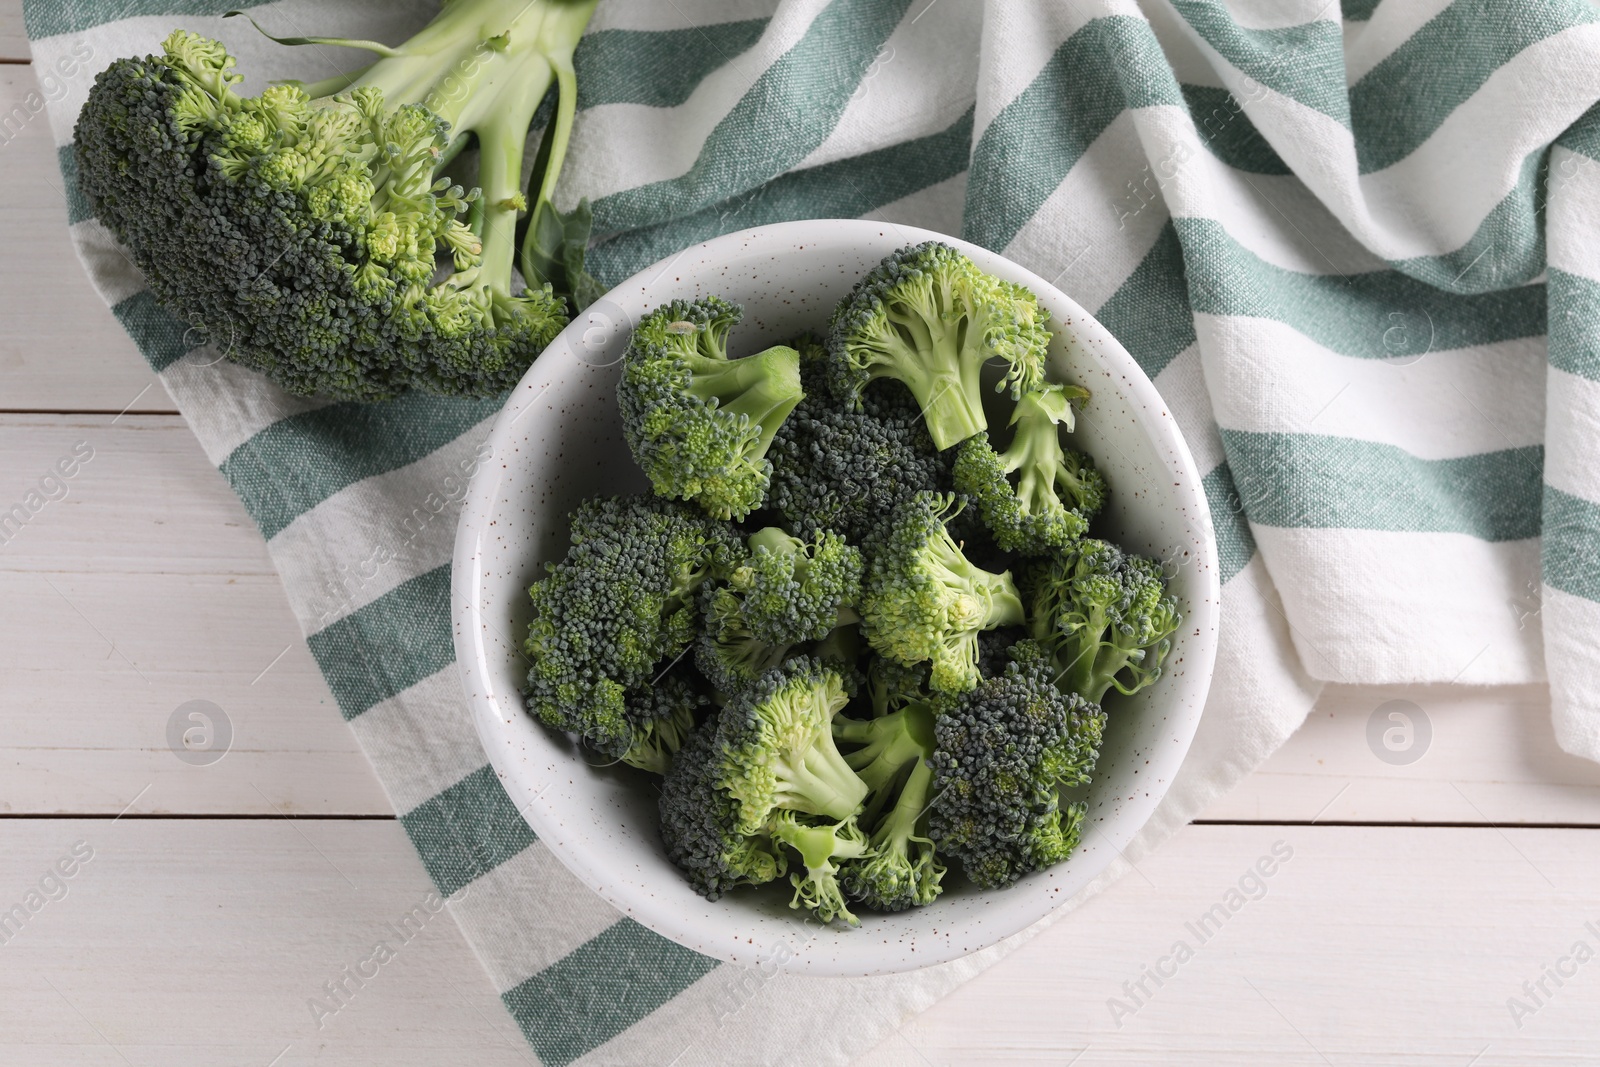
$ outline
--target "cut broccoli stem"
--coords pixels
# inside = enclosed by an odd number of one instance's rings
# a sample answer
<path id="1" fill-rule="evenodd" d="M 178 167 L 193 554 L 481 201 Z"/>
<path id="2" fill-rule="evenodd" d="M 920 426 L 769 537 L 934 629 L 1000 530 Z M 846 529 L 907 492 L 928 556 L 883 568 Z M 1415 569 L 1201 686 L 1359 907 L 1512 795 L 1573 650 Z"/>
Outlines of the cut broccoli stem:
<path id="1" fill-rule="evenodd" d="M 1021 624 L 1025 621 L 1025 608 L 1008 571 L 998 575 L 979 567 L 968 561 L 954 540 L 947 533 L 930 539 L 928 558 L 930 565 L 943 570 L 943 581 L 947 586 L 966 589 L 952 615 L 969 631 L 986 630 Z"/>
<path id="2" fill-rule="evenodd" d="M 693 377 L 688 391 L 707 403 L 715 401 L 724 413 L 749 417 L 751 425 L 761 427 L 753 454 L 764 454 L 781 424 L 803 397 L 799 373 L 799 354 L 795 349 L 785 346 L 775 346 L 755 355 L 732 360 L 709 357 L 685 357 Z"/>
<path id="3" fill-rule="evenodd" d="M 835 740 L 865 746 L 848 754 L 845 759 L 857 776 L 876 793 L 903 773 L 908 765 L 930 756 L 934 750 L 933 712 L 926 703 L 913 702 L 890 714 L 870 720 L 834 719 Z"/>
<path id="4" fill-rule="evenodd" d="M 779 784 L 775 794 L 777 806 L 838 820 L 849 818 L 859 809 L 865 792 L 862 782 L 825 732 L 813 743 L 794 753 L 785 753 L 775 762 L 774 771 Z"/>
<path id="5" fill-rule="evenodd" d="M 912 839 L 927 840 L 924 819 L 929 805 L 932 784 L 934 779 L 933 771 L 927 760 L 918 758 L 912 768 L 893 808 L 888 812 L 870 838 L 873 851 L 881 853 L 896 852 L 905 854 Z M 930 719 L 930 749 L 932 744 Z"/>
<path id="6" fill-rule="evenodd" d="M 875 377 L 891 376 L 905 384 L 918 403 L 935 446 L 941 450 L 983 431 L 988 425 L 979 400 L 982 355 L 964 359 L 962 343 L 941 325 L 931 326 L 917 317 L 890 310 L 886 315 L 895 332 L 881 344 L 889 358 Z M 919 340 L 927 347 L 918 350 Z"/>

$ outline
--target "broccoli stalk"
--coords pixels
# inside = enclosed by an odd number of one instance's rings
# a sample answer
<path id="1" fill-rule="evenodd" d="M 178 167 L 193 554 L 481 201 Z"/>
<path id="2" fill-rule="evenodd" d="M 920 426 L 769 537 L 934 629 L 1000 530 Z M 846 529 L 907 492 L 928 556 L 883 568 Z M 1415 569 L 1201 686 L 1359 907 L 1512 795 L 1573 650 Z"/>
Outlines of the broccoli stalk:
<path id="1" fill-rule="evenodd" d="M 850 894 L 876 910 L 895 911 L 931 902 L 940 891 L 944 866 L 936 860 L 933 843 L 927 836 L 925 819 L 931 799 L 932 769 L 929 761 L 935 754 L 934 710 L 928 703 L 914 699 L 894 711 L 866 721 L 838 718 L 833 722 L 836 741 L 863 746 L 847 753 L 846 760 L 872 791 L 861 818 L 868 827 L 876 823 L 870 839 L 871 855 L 848 866 L 843 880 Z M 879 822 L 879 815 L 886 806 L 888 810 Z"/>
<path id="2" fill-rule="evenodd" d="M 625 435 L 636 459 L 660 496 L 695 500 L 715 518 L 742 518 L 763 504 L 772 468 L 765 455 L 780 425 L 803 396 L 796 349 L 778 345 L 752 357 L 729 359 L 726 337 L 743 310 L 714 296 L 697 301 L 674 301 L 653 312 L 637 325 L 624 356 L 624 367 L 617 394 Z"/>
<path id="3" fill-rule="evenodd" d="M 745 834 L 758 833 L 778 809 L 839 820 L 855 816 L 869 790 L 837 750 L 831 730 L 832 716 L 849 702 L 840 674 L 800 656 L 764 676 L 725 706 L 718 720 L 718 744 L 723 766 L 719 783 L 739 805 L 738 828 Z"/>
<path id="4" fill-rule="evenodd" d="M 1071 397 L 1088 394 L 1080 389 L 1051 385 L 1021 394 L 1012 417 L 1013 439 L 1005 451 L 997 453 L 982 433 L 962 443 L 952 472 L 955 489 L 975 499 L 981 516 L 1001 549 L 1029 554 L 1042 554 L 1069 547 L 1088 530 L 1088 521 L 1100 510 L 1105 498 L 1105 482 L 1086 455 L 1062 449 L 1057 425 L 1072 425 Z M 1007 476 L 1018 475 L 1014 489 Z"/>
<path id="5" fill-rule="evenodd" d="M 869 837 L 870 855 L 847 865 L 843 880 L 849 894 L 876 910 L 894 912 L 931 903 L 940 894 L 946 866 L 938 860 L 932 840 L 927 836 L 927 814 L 932 798 L 934 773 L 927 759 L 916 759 L 893 807 Z"/>
<path id="6" fill-rule="evenodd" d="M 969 562 L 944 525 L 956 509 L 955 499 L 925 492 L 917 494 L 892 514 L 885 534 L 870 550 L 871 563 L 863 590 L 861 613 L 868 642 L 881 654 L 906 666 L 931 661 L 931 687 L 942 692 L 963 692 L 979 682 L 977 634 L 982 631 L 1024 622 L 1024 609 L 1009 571 L 995 575 Z"/>
<path id="7" fill-rule="evenodd" d="M 520 180 L 529 124 L 551 85 L 559 90 L 534 197 L 535 222 L 521 248 L 525 280 L 581 288 L 581 226 L 557 216 L 549 199 L 566 152 L 576 105 L 572 55 L 597 0 L 450 0 L 433 22 L 401 46 L 319 37 L 278 39 L 287 44 L 337 44 L 369 49 L 381 58 L 356 74 L 313 85 L 277 84 L 253 99 L 237 95 L 233 59 L 219 43 L 179 30 L 166 38 L 161 55 L 119 60 L 98 77 L 77 123 L 75 140 L 82 186 L 98 216 L 127 248 L 163 307 L 210 336 L 226 357 L 267 375 L 289 392 L 350 400 L 384 400 L 414 386 L 456 395 L 490 396 L 509 388 L 566 322 L 565 308 L 549 287 L 514 290 L 518 221 L 530 208 Z M 468 192 L 441 173 L 470 137 L 479 147 L 479 188 Z M 552 224 L 568 236 L 559 279 L 538 269 Z M 434 281 L 440 254 L 453 260 L 454 271 Z"/>
<path id="8" fill-rule="evenodd" d="M 872 379 L 886 377 L 902 381 L 917 399 L 936 448 L 943 450 L 987 428 L 980 383 L 985 362 L 996 358 L 1006 367 L 1000 386 L 1015 395 L 1040 385 L 1050 334 L 1044 325 L 1047 315 L 1027 290 L 982 273 L 966 256 L 944 244 L 930 242 L 896 251 L 861 279 L 834 314 L 829 341 L 832 380 L 839 396 L 857 398 Z"/>
<path id="9" fill-rule="evenodd" d="M 852 817 L 837 822 L 813 825 L 800 820 L 793 811 L 779 811 L 773 816 L 769 829 L 773 838 L 794 848 L 800 855 L 806 870 L 804 876 L 797 871 L 789 876 L 796 891 L 790 906 L 797 909 L 804 907 L 826 922 L 839 918 L 851 925 L 860 925 L 857 917 L 849 911 L 838 878 L 841 863 L 857 859 L 869 853 L 868 841 Z"/>
<path id="10" fill-rule="evenodd" d="M 836 741 L 863 746 L 846 754 L 845 760 L 874 794 L 889 788 L 900 780 L 912 763 L 932 756 L 934 741 L 932 708 L 925 702 L 912 702 L 888 714 L 868 720 L 841 718 L 834 719 L 833 730 Z M 875 813 L 870 804 L 865 815 L 869 822 Z"/>
<path id="11" fill-rule="evenodd" d="M 1052 652 L 1061 686 L 1097 704 L 1112 689 L 1129 696 L 1158 679 L 1174 633 L 1182 620 L 1174 599 L 1167 594 L 1160 568 L 1154 561 L 1124 552 L 1107 542 L 1086 539 L 1075 554 L 1054 559 L 1042 565 L 1027 583 L 1034 588 L 1033 632 L 1036 639 Z"/>

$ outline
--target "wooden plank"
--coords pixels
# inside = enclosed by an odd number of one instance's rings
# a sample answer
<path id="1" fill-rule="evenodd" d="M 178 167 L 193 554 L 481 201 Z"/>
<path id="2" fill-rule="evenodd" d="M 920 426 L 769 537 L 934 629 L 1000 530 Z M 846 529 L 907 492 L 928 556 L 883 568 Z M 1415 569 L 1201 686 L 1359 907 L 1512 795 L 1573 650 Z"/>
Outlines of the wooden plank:
<path id="1" fill-rule="evenodd" d="M 89 411 L 120 412 L 137 398 L 136 411 L 175 411 L 160 383 L 90 283 L 72 247 L 57 155 L 45 115 L 41 112 L 14 130 L 8 127 L 0 141 L 0 183 L 9 193 L 0 203 L 0 232 L 6 233 L 9 254 L 0 258 L 0 295 L 0 410 Z M 0 66 L 0 114 L 8 113 L 38 87 L 31 66 Z M 20 10 L 10 3 L 6 6 L 20 21 Z"/>
<path id="2" fill-rule="evenodd" d="M 888 1037 L 858 1067 L 1091 1064 L 1398 1064 L 1493 1067 L 1590 1062 L 1600 987 L 1588 963 L 1516 1026 L 1505 1003 L 1579 942 L 1600 945 L 1585 923 L 1600 919 L 1600 857 L 1592 830 L 1201 826 L 1188 828 L 1106 892 Z M 430 886 L 398 825 L 381 822 L 0 820 L 0 904 L 10 907 L 81 839 L 95 856 L 0 949 L 0 1062 L 36 1065 L 265 1065 L 321 1064 L 530 1063 L 465 945 L 441 916 L 318 1030 L 305 1001 L 385 938 L 387 925 L 422 901 Z M 1272 875 L 1245 883 L 1246 901 L 1209 925 L 1204 940 L 1189 929 L 1281 843 Z M 1137 1004 L 1126 991 L 1181 940 L 1194 951 L 1159 988 L 1148 977 Z M 1133 1008 L 1113 1019 L 1112 997 Z"/>
<path id="3" fill-rule="evenodd" d="M 0 628 L 0 764 L 7 768 L 0 812 L 116 814 L 133 801 L 140 812 L 386 814 L 393 810 L 336 706 L 300 634 L 259 534 L 180 419 L 174 416 L 77 417 L 0 415 L 0 514 L 57 484 L 50 476 L 59 460 L 93 452 L 65 482 L 65 498 L 45 503 L 24 527 L 0 527 L 0 602 L 8 605 Z M 184 761 L 169 745 L 169 720 L 204 727 L 178 708 L 197 699 L 220 707 L 231 728 L 231 749 L 209 766 Z"/>
<path id="4" fill-rule="evenodd" d="M 1566 754 L 1557 747 L 1551 725 L 1548 692 L 1544 687 L 1331 687 L 1299 731 L 1258 770 L 1202 814 L 1205 819 L 1287 820 L 1600 825 L 1600 765 Z M 1381 759 L 1383 730 L 1396 730 L 1391 743 L 1404 744 L 1409 721 L 1415 762 L 1400 764 Z M 1369 725 L 1378 719 L 1377 746 L 1369 740 Z"/>
<path id="5" fill-rule="evenodd" d="M 27 60 L 30 56 L 22 14 L 22 0 L 0 0 L 0 61 L 9 60 Z"/>
<path id="6" fill-rule="evenodd" d="M 77 847 L 93 852 L 59 891 L 0 946 L 0 1062 L 41 1067 L 76 1065 L 250 1067 L 343 1064 L 431 1067 L 450 1062 L 525 1067 L 535 1061 L 447 910 L 429 915 L 431 883 L 397 822 L 296 822 L 273 820 L 12 820 L 0 822 L 0 898 L 8 910 Z M 394 953 L 341 1007 L 322 988 L 371 955 L 380 941 Z M 427 919 L 407 941 L 390 926 L 420 906 Z M 339 1009 L 330 1015 L 307 1006 L 313 997 Z"/>
<path id="7" fill-rule="evenodd" d="M 1256 1065 L 1405 1064 L 1417 1067 L 1502 1067 L 1591 1062 L 1600 999 L 1600 963 L 1559 963 L 1570 975 L 1536 1004 L 1521 990 L 1583 941 L 1591 954 L 1600 950 L 1600 843 L 1592 830 L 1191 826 L 1100 896 L 887 1038 L 857 1067 L 929 1067 L 933 1065 Z M 1268 879 L 1247 880 L 1240 908 L 1227 913 L 1227 896 L 1279 840 L 1293 853 Z M 1228 917 L 1208 923 L 1205 940 L 1190 928 L 1219 903 Z M 1533 1012 L 1514 1020 L 1507 1001 L 1522 997 Z M 1180 940 L 1193 951 L 1181 965 L 1171 954 Z M 1159 985 L 1145 973 L 1158 965 L 1170 975 Z"/>

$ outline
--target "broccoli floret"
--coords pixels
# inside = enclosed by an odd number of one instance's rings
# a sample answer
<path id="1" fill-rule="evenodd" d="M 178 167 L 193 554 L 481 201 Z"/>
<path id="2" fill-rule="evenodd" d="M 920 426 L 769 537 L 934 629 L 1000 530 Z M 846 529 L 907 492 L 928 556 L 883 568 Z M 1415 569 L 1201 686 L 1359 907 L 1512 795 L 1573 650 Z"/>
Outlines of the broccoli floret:
<path id="1" fill-rule="evenodd" d="M 801 857 L 806 873 L 795 872 L 789 876 L 796 891 L 790 906 L 797 909 L 806 908 L 826 923 L 838 917 L 853 926 L 859 924 L 857 917 L 849 911 L 838 878 L 841 863 L 857 859 L 869 853 L 868 841 L 853 817 L 834 822 L 820 822 L 801 818 L 794 811 L 780 810 L 773 815 L 769 829 L 773 837 L 795 849 Z"/>
<path id="2" fill-rule="evenodd" d="M 888 376 L 905 384 L 915 396 L 935 446 L 941 451 L 987 428 L 982 405 L 981 375 L 985 362 L 998 359 L 1005 369 L 999 388 L 1010 390 L 1013 397 L 1041 385 L 1050 333 L 1045 324 L 1047 313 L 1027 290 L 983 273 L 965 255 L 939 242 L 928 242 L 896 251 L 865 275 L 835 312 L 830 326 L 829 347 L 831 379 L 836 395 L 854 400 L 871 380 Z"/>
<path id="3" fill-rule="evenodd" d="M 990 678 L 1001 675 L 1012 660 L 1011 651 L 1016 644 L 1029 636 L 1025 626 L 1015 626 L 981 632 L 978 637 L 978 669 L 981 677 Z"/>
<path id="4" fill-rule="evenodd" d="M 940 894 L 946 867 L 939 859 L 926 827 L 934 777 L 930 762 L 919 758 L 912 766 L 893 806 L 869 838 L 870 854 L 846 865 L 842 881 L 851 897 L 878 911 L 894 912 L 929 904 Z"/>
<path id="5" fill-rule="evenodd" d="M 571 547 L 562 562 L 547 565 L 548 576 L 529 588 L 535 611 L 524 646 L 529 662 L 527 705 L 547 725 L 579 734 L 591 747 L 614 758 L 652 760 L 647 750 L 667 738 L 655 736 L 657 722 L 652 701 L 629 702 L 627 693 L 644 688 L 693 642 L 696 626 L 694 604 L 700 585 L 734 559 L 742 547 L 736 530 L 685 505 L 648 497 L 612 497 L 587 499 L 571 516 Z"/>
<path id="6" fill-rule="evenodd" d="M 924 700 L 910 700 L 894 711 L 866 721 L 838 717 L 834 722 L 835 740 L 854 749 L 846 752 L 846 760 L 871 790 L 860 821 L 871 829 L 871 855 L 847 867 L 844 883 L 850 895 L 876 910 L 892 912 L 931 902 L 939 893 L 945 868 L 937 859 L 932 841 L 927 837 L 926 816 L 931 798 L 932 771 L 930 761 L 935 751 L 934 706 Z"/>
<path id="7" fill-rule="evenodd" d="M 979 681 L 977 634 L 983 630 L 1018 624 L 1024 620 L 1023 606 L 1009 571 L 997 574 L 976 567 L 967 560 L 944 526 L 956 504 L 952 498 L 921 492 L 893 512 L 883 533 L 868 547 L 869 565 L 862 598 L 863 630 L 869 642 L 878 653 L 906 665 L 930 661 L 932 688 L 945 692 L 962 692 Z"/>
<path id="8" fill-rule="evenodd" d="M 771 469 L 766 454 L 777 430 L 803 396 L 796 349 L 779 345 L 747 358 L 729 359 L 726 336 L 742 315 L 742 309 L 715 296 L 693 301 L 672 301 L 644 318 L 635 329 L 626 352 L 617 395 L 625 435 L 635 458 L 661 496 L 697 501 L 713 517 L 742 519 L 765 500 Z"/>
<path id="9" fill-rule="evenodd" d="M 721 765 L 717 783 L 739 804 L 738 828 L 749 835 L 760 831 L 779 809 L 836 820 L 849 819 L 858 812 L 868 789 L 839 753 L 831 731 L 832 716 L 849 702 L 841 675 L 802 656 L 773 669 L 742 691 L 719 713 L 717 740 Z"/>
<path id="10" fill-rule="evenodd" d="M 860 551 L 832 532 L 822 531 L 807 543 L 773 526 L 750 535 L 745 556 L 729 571 L 726 581 L 707 586 L 702 593 L 705 622 L 697 650 L 697 662 L 702 672 L 720 691 L 733 692 L 783 661 L 797 644 L 825 639 L 838 627 L 858 621 L 853 607 L 859 599 L 863 565 Z"/>
<path id="11" fill-rule="evenodd" d="M 1070 395 L 1065 386 L 1052 385 L 1020 395 L 1011 421 L 1014 431 L 1011 443 L 1003 452 L 996 452 L 983 432 L 960 445 L 952 474 L 956 490 L 973 498 L 997 545 L 1004 550 L 1038 556 L 1069 547 L 1087 532 L 1089 521 L 1098 513 L 1105 499 L 1105 482 L 1087 455 L 1061 448 L 1058 425 L 1071 420 Z M 1014 488 L 1008 476 L 1018 476 Z"/>
<path id="12" fill-rule="evenodd" d="M 665 774 L 684 740 L 695 727 L 698 714 L 712 703 L 683 672 L 670 665 L 667 670 L 644 687 L 627 692 L 624 699 L 624 716 L 633 729 L 633 741 L 620 758 L 623 762 L 658 775 Z"/>
<path id="13" fill-rule="evenodd" d="M 74 132 L 80 183 L 96 214 L 126 248 L 163 308 L 213 341 L 223 356 L 266 375 L 291 393 L 361 401 L 390 398 L 414 386 L 452 395 L 491 396 L 508 389 L 567 322 L 566 307 L 548 283 L 583 289 L 581 219 L 559 216 L 549 200 L 567 148 L 577 101 L 571 59 L 596 0 L 541 0 L 509 5 L 496 0 L 452 0 L 420 34 L 398 47 L 320 38 L 282 42 L 347 44 L 376 51 L 382 57 L 360 71 L 312 86 L 277 84 L 253 99 L 239 96 L 233 57 L 217 42 L 180 29 L 164 40 L 161 55 L 117 60 L 97 77 Z M 542 169 L 525 195 L 522 168 L 530 122 L 550 87 L 559 87 Z M 574 276 L 538 273 L 539 239 L 561 230 Z M 478 188 L 467 192 L 443 173 L 469 140 L 478 146 Z M 521 244 L 522 272 L 533 288 L 515 287 L 519 218 L 529 214 L 528 237 Z M 440 257 L 453 267 L 438 281 Z"/>
<path id="14" fill-rule="evenodd" d="M 1085 539 L 1073 553 L 1036 564 L 1026 579 L 1032 600 L 1031 627 L 1033 636 L 1052 653 L 1060 685 L 1098 704 L 1112 688 L 1128 696 L 1158 679 L 1173 636 L 1182 619 L 1174 598 L 1167 594 L 1160 566 L 1150 559 L 1130 554 L 1104 541 Z"/>
<path id="15" fill-rule="evenodd" d="M 669 859 L 685 873 L 694 889 L 713 901 L 735 886 L 771 882 L 787 871 L 787 856 L 767 833 L 746 834 L 739 831 L 739 805 L 718 784 L 722 764 L 715 741 L 716 725 L 713 719 L 689 733 L 663 780 L 659 804 L 661 831 Z"/>
<path id="16" fill-rule="evenodd" d="M 1061 805 L 1060 791 L 1086 782 L 1097 758 L 1105 715 L 1076 693 L 1065 693 L 1052 683 L 1053 668 L 1042 648 L 1025 641 L 1004 673 L 959 698 L 934 720 L 934 798 L 928 820 L 928 835 L 941 854 L 958 859 L 967 878 L 983 888 L 1006 886 L 1030 871 L 1042 869 L 1064 860 L 1077 843 L 1084 807 L 1080 804 Z"/>
<path id="17" fill-rule="evenodd" d="M 799 340 L 805 397 L 778 431 L 768 454 L 773 466 L 769 502 L 798 532 L 832 529 L 858 543 L 883 521 L 883 517 L 917 491 L 948 489 L 949 471 L 946 459 L 935 450 L 914 400 L 896 382 L 881 383 L 899 390 L 898 395 L 874 388 L 863 401 L 865 411 L 843 408 L 816 379 L 814 354 L 820 350 Z"/>

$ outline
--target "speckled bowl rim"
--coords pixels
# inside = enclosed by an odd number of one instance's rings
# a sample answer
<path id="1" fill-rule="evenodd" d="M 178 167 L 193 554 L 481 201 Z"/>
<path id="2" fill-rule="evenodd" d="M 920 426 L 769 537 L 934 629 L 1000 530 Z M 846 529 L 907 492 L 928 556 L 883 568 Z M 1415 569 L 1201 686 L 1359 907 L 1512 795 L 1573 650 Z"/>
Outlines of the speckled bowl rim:
<path id="1" fill-rule="evenodd" d="M 511 466 L 498 459 L 515 451 L 519 421 L 530 417 L 550 372 L 543 360 L 531 368 L 498 415 L 488 443 L 496 460 L 478 466 L 458 521 L 452 573 L 452 608 L 458 669 L 480 741 L 507 794 L 539 839 L 581 882 L 639 924 L 699 952 L 737 964 L 768 966 L 779 957 L 785 970 L 819 976 L 859 976 L 910 971 L 957 959 L 992 945 L 1045 917 L 1099 875 L 1148 821 L 1186 755 L 1205 703 L 1216 655 L 1220 600 L 1216 546 L 1200 472 L 1165 402 L 1131 355 L 1100 323 L 1052 284 L 999 255 L 955 238 L 922 229 L 856 220 L 814 220 L 759 227 L 714 238 L 652 265 L 611 290 L 606 299 L 623 307 L 647 308 L 682 294 L 666 267 L 687 261 L 716 263 L 760 251 L 792 251 L 845 238 L 870 248 L 893 236 L 892 247 L 936 239 L 965 251 L 982 269 L 1031 288 L 1052 311 L 1055 327 L 1069 335 L 1067 345 L 1112 380 L 1175 483 L 1197 586 L 1188 598 L 1182 648 L 1188 681 L 1161 714 L 1168 728 L 1160 751 L 1151 748 L 1151 773 L 1135 785 L 1144 795 L 1120 797 L 1113 818 L 1089 831 L 1069 863 L 1031 876 L 932 928 L 925 937 L 874 938 L 867 928 L 822 936 L 796 912 L 790 924 L 740 906 L 737 892 L 713 904 L 684 896 L 689 887 L 629 881 L 629 865 L 588 842 L 566 796 L 529 771 L 539 761 L 512 754 L 531 745 L 548 758 L 562 743 L 524 712 L 520 693 L 497 686 L 489 660 L 506 656 L 489 637 L 506 623 L 483 617 L 483 545 Z M 580 315 L 550 347 L 580 348 L 585 322 Z M 798 947 L 790 935 L 811 930 Z"/>

